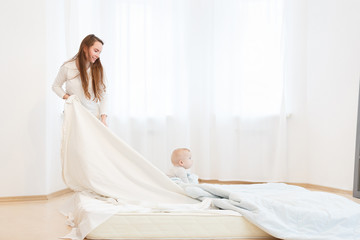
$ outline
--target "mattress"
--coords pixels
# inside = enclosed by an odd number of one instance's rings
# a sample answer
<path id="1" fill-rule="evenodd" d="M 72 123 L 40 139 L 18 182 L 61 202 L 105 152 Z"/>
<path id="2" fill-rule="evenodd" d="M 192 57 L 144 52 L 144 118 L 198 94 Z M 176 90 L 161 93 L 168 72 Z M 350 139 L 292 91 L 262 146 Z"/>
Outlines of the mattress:
<path id="1" fill-rule="evenodd" d="M 87 235 L 86 239 L 212 239 L 255 238 L 274 239 L 274 238 L 246 220 L 242 215 L 229 215 L 209 213 L 186 213 L 182 212 L 180 213 L 120 213 L 116 214 L 100 225 Z"/>

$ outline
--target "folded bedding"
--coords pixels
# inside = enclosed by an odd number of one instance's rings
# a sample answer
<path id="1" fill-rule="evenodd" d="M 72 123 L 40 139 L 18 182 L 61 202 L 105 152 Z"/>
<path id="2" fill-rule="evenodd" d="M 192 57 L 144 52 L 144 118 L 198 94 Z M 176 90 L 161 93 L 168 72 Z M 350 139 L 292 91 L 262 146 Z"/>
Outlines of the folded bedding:
<path id="1" fill-rule="evenodd" d="M 281 239 L 298 240 L 360 240 L 360 205 L 344 197 L 335 194 L 308 190 L 304 188 L 280 183 L 268 183 L 266 184 L 238 185 L 216 185 L 212 184 L 182 185 L 189 196 L 201 200 L 211 198 L 212 204 L 218 208 L 236 211 L 240 213 L 249 221 L 273 236 Z"/>

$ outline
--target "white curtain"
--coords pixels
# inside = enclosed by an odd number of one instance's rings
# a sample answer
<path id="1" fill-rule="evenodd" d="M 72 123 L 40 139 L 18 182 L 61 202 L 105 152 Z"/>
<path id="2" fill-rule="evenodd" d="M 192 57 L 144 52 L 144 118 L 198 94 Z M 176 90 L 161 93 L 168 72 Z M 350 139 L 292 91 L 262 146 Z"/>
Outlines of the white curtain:
<path id="1" fill-rule="evenodd" d="M 108 77 L 108 92 L 110 100 L 109 125 L 112 130 L 162 170 L 166 171 L 170 166 L 170 154 L 175 147 L 188 147 L 192 150 L 194 162 L 193 170 L 200 178 L 208 179 L 262 181 L 285 181 L 287 172 L 286 153 L 286 128 L 283 93 L 282 46 L 283 10 L 282 0 L 94 0 L 67 0 L 62 2 L 64 17 L 58 19 L 62 22 L 66 43 L 64 49 L 69 59 L 75 54 L 82 39 L 89 33 L 97 34 L 105 43 L 101 57 Z"/>

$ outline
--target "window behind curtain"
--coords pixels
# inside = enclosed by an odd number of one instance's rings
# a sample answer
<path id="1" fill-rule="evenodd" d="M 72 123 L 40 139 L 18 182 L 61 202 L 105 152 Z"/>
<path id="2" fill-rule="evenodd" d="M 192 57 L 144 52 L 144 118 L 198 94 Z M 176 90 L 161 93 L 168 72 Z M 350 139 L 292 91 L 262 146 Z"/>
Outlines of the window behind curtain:
<path id="1" fill-rule="evenodd" d="M 169 166 L 169 156 L 174 147 L 189 147 L 193 150 L 194 170 L 201 178 L 236 179 L 258 181 L 283 180 L 286 175 L 286 131 L 283 108 L 282 39 L 282 0 L 198 0 L 175 1 L 163 0 L 110 0 L 102 1 L 94 0 L 85 2 L 78 0 L 67 4 L 75 7 L 66 10 L 71 23 L 67 28 L 69 49 L 76 48 L 83 37 L 92 32 L 100 36 L 106 42 L 101 56 L 108 78 L 108 92 L 110 99 L 110 128 L 163 171 Z"/>

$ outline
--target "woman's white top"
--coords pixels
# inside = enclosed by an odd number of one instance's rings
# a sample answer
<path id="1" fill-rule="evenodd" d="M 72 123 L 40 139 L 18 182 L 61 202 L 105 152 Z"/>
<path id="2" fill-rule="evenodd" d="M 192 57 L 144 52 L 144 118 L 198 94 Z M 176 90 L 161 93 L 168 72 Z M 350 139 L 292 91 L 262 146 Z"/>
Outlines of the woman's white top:
<path id="1" fill-rule="evenodd" d="M 71 61 L 62 65 L 54 82 L 52 86 L 53 91 L 62 99 L 65 94 L 74 95 L 79 97 L 82 104 L 92 113 L 98 118 L 103 114 L 107 114 L 107 106 L 106 95 L 104 92 L 102 96 L 104 98 L 99 102 L 93 101 L 94 97 L 94 91 L 93 93 L 92 82 L 91 71 L 90 67 L 87 71 L 89 81 L 88 90 L 92 98 L 87 99 L 84 93 L 80 76 L 80 72 L 77 68 L 75 61 Z M 104 82 L 106 82 L 106 77 L 104 73 Z M 65 82 L 65 90 L 62 88 Z"/>

